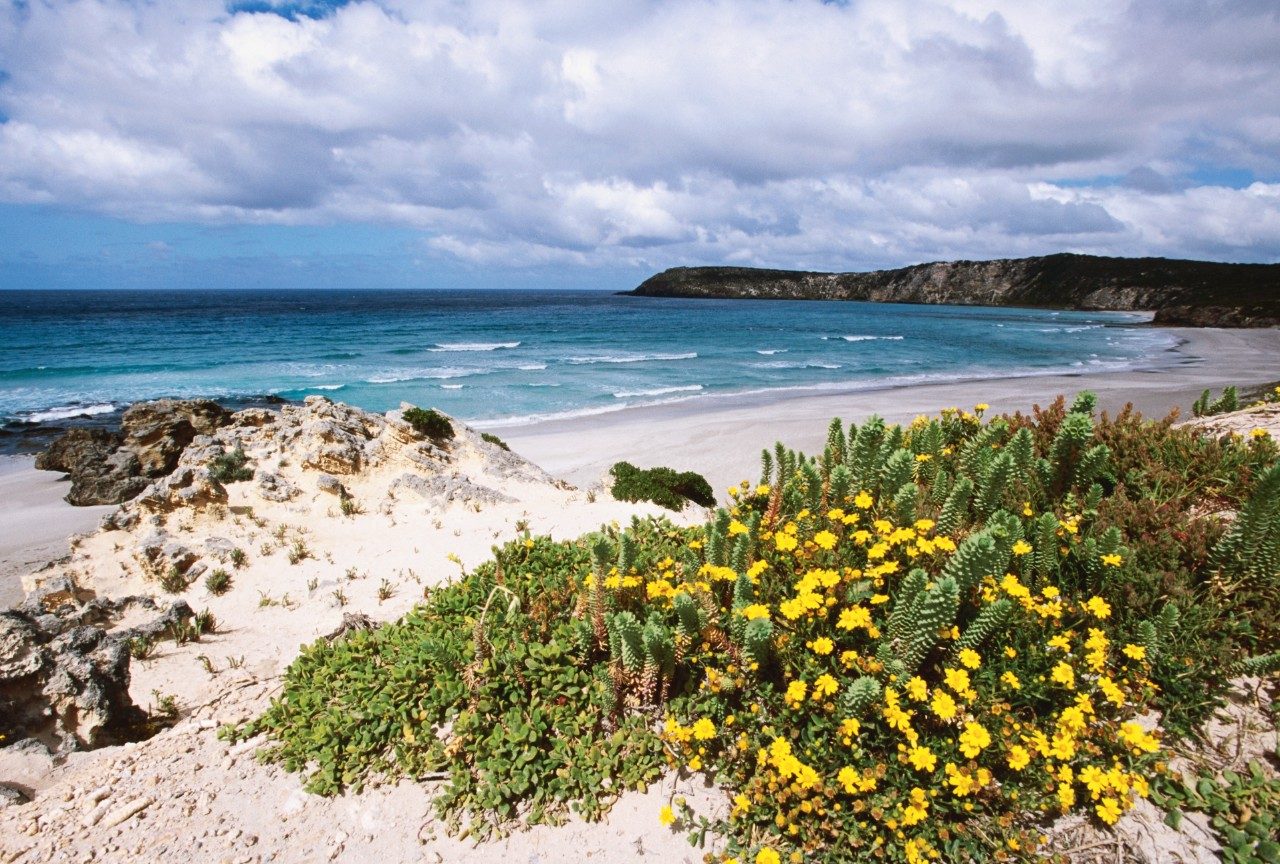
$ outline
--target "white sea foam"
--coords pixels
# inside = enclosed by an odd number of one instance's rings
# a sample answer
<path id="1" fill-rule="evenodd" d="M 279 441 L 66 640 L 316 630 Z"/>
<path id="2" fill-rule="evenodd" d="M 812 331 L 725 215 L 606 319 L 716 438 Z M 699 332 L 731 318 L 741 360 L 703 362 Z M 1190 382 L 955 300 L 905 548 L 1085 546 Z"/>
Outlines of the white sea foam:
<path id="1" fill-rule="evenodd" d="M 306 389 L 326 391 L 333 391 L 341 389 L 346 385 L 343 384 L 327 384 L 323 385 L 314 385 Z"/>
<path id="2" fill-rule="evenodd" d="M 619 399 L 636 397 L 659 396 L 673 393 L 702 391 L 703 386 L 699 384 L 694 385 L 665 387 L 646 390 L 626 391 L 613 392 L 612 396 Z"/>
<path id="3" fill-rule="evenodd" d="M 464 385 L 460 384 L 440 384 L 441 389 L 453 390 L 462 389 Z"/>
<path id="4" fill-rule="evenodd" d="M 35 412 L 20 418 L 27 422 L 45 422 L 89 415 L 97 415 L 114 412 L 118 408 L 113 404 L 105 403 L 91 405 L 67 406 Z"/>
<path id="5" fill-rule="evenodd" d="M 812 361 L 770 361 L 747 364 L 753 368 L 764 369 L 823 369 L 832 370 L 842 368 L 841 364 L 835 364 Z"/>
<path id="6" fill-rule="evenodd" d="M 401 370 L 371 377 L 365 379 L 366 383 L 375 384 L 383 384 L 396 383 L 419 380 L 433 380 L 458 378 L 478 374 L 483 374 L 486 370 L 451 367 Z"/>
<path id="7" fill-rule="evenodd" d="M 575 356 L 566 358 L 566 362 L 573 365 L 580 365 L 602 363 L 615 364 L 657 361 L 671 361 L 693 359 L 699 357 L 696 352 L 675 354 L 630 354 L 583 356 Z"/>
<path id="8" fill-rule="evenodd" d="M 844 335 L 837 337 L 825 336 L 819 337 L 826 342 L 836 338 L 848 342 L 874 341 L 878 340 L 889 341 L 901 341 L 905 338 L 900 335 L 883 336 L 871 335 Z"/>
<path id="9" fill-rule="evenodd" d="M 518 365 L 516 368 L 521 371 L 535 371 L 544 370 L 547 368 L 547 364 L 543 363 L 533 363 L 529 364 Z"/>
<path id="10" fill-rule="evenodd" d="M 755 353 L 762 355 L 768 356 L 786 352 L 790 349 L 757 349 Z"/>
<path id="11" fill-rule="evenodd" d="M 436 343 L 435 347 L 426 350 L 433 352 L 462 352 L 491 351 L 515 348 L 522 344 L 519 340 L 512 342 L 490 343 Z"/>

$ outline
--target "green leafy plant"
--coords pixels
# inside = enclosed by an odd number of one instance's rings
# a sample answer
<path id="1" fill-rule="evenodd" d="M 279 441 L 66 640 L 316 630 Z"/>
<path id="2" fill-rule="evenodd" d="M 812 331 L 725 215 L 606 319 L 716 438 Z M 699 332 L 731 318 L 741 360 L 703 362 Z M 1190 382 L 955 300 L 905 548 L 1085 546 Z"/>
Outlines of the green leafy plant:
<path id="1" fill-rule="evenodd" d="M 232 580 L 230 575 L 225 569 L 217 568 L 212 571 L 205 579 L 205 587 L 208 592 L 215 596 L 220 596 L 229 591 L 232 585 Z"/>
<path id="2" fill-rule="evenodd" d="M 701 475 L 691 471 L 678 472 L 670 468 L 660 467 L 642 470 L 627 462 L 618 462 L 609 470 L 614 480 L 610 493 L 618 500 L 631 501 L 649 501 L 670 510 L 681 511 L 689 500 L 703 507 L 710 507 L 715 505 L 714 494 L 706 480 Z"/>
<path id="3" fill-rule="evenodd" d="M 254 475 L 253 469 L 247 465 L 247 455 L 238 447 L 213 458 L 210 462 L 208 468 L 211 476 L 217 481 L 224 484 L 251 480 Z"/>
<path id="4" fill-rule="evenodd" d="M 455 434 L 452 424 L 446 416 L 434 409 L 423 409 L 416 406 L 403 411 L 403 418 L 417 433 L 426 437 L 437 443 L 447 442 L 453 439 Z"/>
<path id="5" fill-rule="evenodd" d="M 1167 822 L 1176 829 L 1180 825 L 1183 811 L 1197 811 L 1210 816 L 1210 825 L 1223 847 L 1221 860 L 1235 864 L 1278 864 L 1280 858 L 1280 779 L 1268 777 L 1259 761 L 1251 760 L 1243 773 L 1225 769 L 1220 776 L 1209 775 L 1186 778 L 1172 776 L 1162 777 L 1156 784 L 1153 797 L 1168 813 Z"/>

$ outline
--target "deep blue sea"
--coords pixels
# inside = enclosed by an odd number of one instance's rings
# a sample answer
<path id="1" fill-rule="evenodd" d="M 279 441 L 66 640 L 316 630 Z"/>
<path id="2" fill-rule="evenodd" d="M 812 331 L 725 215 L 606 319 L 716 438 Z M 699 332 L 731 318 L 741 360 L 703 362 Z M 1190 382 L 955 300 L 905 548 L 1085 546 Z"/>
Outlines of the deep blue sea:
<path id="1" fill-rule="evenodd" d="M 580 291 L 381 291 L 59 292 L 6 290 L 0 299 L 0 421 L 38 423 L 111 412 L 132 401 L 163 396 L 236 398 L 272 395 L 294 400 L 317 392 L 367 409 L 386 410 L 404 401 L 437 408 L 479 425 L 503 425 L 615 411 L 630 406 L 677 400 L 714 400 L 735 394 L 865 389 L 905 383 L 1058 371 L 1084 373 L 1165 363 L 1173 336 L 1141 325 L 1142 315 L 834 302 L 675 300 Z"/>

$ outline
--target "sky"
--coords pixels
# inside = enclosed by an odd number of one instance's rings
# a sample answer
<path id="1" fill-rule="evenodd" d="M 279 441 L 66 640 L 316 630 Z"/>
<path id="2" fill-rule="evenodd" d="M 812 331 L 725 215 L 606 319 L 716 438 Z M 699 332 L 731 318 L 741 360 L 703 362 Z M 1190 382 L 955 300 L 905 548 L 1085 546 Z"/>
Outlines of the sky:
<path id="1" fill-rule="evenodd" d="M 0 288 L 489 287 L 628 288 L 667 266 L 719 264 L 862 271 L 945 259 L 1010 257 L 1061 252 L 1280 262 L 1280 5 L 1273 0 L 847 0 L 592 0 L 588 2 L 416 0 L 0 0 Z"/>

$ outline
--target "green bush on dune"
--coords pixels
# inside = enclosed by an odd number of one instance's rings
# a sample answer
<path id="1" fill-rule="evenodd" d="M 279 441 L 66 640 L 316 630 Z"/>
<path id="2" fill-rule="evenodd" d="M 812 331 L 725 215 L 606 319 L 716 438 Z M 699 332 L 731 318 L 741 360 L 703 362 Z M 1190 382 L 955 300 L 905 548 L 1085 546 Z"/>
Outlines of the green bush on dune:
<path id="1" fill-rule="evenodd" d="M 410 407 L 403 412 L 403 419 L 418 433 L 438 443 L 454 439 L 455 433 L 452 425 L 447 417 L 434 409 L 424 409 L 417 407 Z"/>
<path id="2" fill-rule="evenodd" d="M 1280 558 L 1280 454 L 1269 436 L 1215 439 L 1131 413 L 1097 417 L 1088 395 L 1034 413 L 993 418 L 953 409 L 900 428 L 874 418 L 858 427 L 832 422 L 823 454 L 814 457 L 780 446 L 763 454 L 761 481 L 731 489 L 731 504 L 698 529 L 647 519 L 568 542 L 521 536 L 398 622 L 307 648 L 289 668 L 281 694 L 262 717 L 225 734 L 269 736 L 261 757 L 307 774 L 309 790 L 329 795 L 384 777 L 448 776 L 437 805 L 451 829 L 483 836 L 514 824 L 560 820 L 569 810 L 596 819 L 620 791 L 643 786 L 668 768 L 709 775 L 733 801 L 725 817 L 711 822 L 676 799 L 654 817 L 700 841 L 713 832 L 726 842 L 714 862 L 983 860 L 1031 855 L 1045 826 L 1062 813 L 1079 812 L 1106 826 L 1153 789 L 1159 803 L 1178 800 L 1159 770 L 1170 738 L 1185 737 L 1222 698 L 1232 674 L 1275 670 L 1280 602 L 1275 570 Z M 1149 733 L 1135 718 L 1152 709 L 1163 713 L 1163 733 Z M 1229 529 L 1211 514 L 1228 508 L 1241 514 Z"/>
<path id="3" fill-rule="evenodd" d="M 700 474 L 690 471 L 679 472 L 667 467 L 640 469 L 624 460 L 612 466 L 609 473 L 615 478 L 610 492 L 615 499 L 632 502 L 644 501 L 651 502 L 670 510 L 680 511 L 689 500 L 703 507 L 712 507 L 715 503 L 714 494 L 709 484 Z"/>

